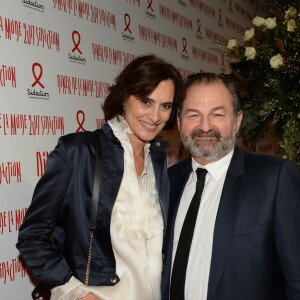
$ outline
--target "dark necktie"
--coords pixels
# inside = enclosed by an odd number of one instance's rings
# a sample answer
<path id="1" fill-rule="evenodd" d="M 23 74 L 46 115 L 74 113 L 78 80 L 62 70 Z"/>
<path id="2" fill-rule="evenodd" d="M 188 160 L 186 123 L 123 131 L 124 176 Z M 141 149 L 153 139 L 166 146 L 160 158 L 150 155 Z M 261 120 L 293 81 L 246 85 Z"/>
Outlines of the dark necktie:
<path id="1" fill-rule="evenodd" d="M 206 169 L 199 168 L 196 170 L 197 176 L 196 190 L 188 209 L 181 231 L 176 252 L 174 261 L 171 279 L 170 294 L 170 300 L 185 300 L 184 295 L 186 272 L 191 244 L 192 242 L 193 234 L 195 226 L 202 193 L 204 186 L 205 178 L 207 171 Z"/>

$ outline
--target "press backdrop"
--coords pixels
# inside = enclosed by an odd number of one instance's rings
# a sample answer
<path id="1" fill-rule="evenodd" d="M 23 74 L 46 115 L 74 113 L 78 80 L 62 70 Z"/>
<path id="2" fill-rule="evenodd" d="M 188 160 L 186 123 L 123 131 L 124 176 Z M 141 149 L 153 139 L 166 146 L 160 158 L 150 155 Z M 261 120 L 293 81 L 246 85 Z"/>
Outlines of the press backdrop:
<path id="1" fill-rule="evenodd" d="M 226 44 L 228 39 L 233 37 L 240 40 L 245 30 L 251 27 L 252 18 L 256 15 L 264 15 L 266 11 L 263 1 L 253 0 L 178 0 L 47 0 L 1 0 L 0 13 L 0 291 L 1 299 L 18 300 L 29 300 L 33 284 L 15 247 L 18 231 L 30 202 L 35 185 L 45 170 L 45 162 L 50 151 L 54 148 L 59 137 L 68 133 L 100 128 L 104 122 L 101 107 L 115 76 L 134 58 L 143 54 L 154 53 L 175 65 L 184 77 L 192 73 L 201 71 L 228 72 L 228 65 L 223 50 L 218 44 Z M 182 155 L 176 129 L 163 134 L 171 143 L 168 153 L 168 164 L 174 164 Z"/>

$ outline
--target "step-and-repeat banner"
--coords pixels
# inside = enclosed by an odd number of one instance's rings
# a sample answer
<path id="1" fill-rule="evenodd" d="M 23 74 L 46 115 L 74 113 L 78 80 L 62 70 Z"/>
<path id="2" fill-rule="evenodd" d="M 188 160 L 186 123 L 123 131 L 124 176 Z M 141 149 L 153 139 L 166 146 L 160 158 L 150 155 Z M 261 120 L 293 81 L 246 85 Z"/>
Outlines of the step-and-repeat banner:
<path id="1" fill-rule="evenodd" d="M 201 71 L 228 72 L 228 64 L 224 50 L 218 44 L 226 44 L 229 38 L 241 39 L 245 30 L 251 27 L 252 18 L 256 15 L 264 15 L 266 9 L 260 0 L 106 0 L 2 0 L 0 11 L 0 204 L 0 299 L 20 300 L 29 300 L 33 284 L 32 280 L 15 247 L 18 231 L 30 202 L 35 185 L 45 170 L 45 163 L 48 155 L 55 146 L 59 137 L 64 134 L 99 128 L 103 125 L 103 115 L 101 106 L 116 75 L 133 59 L 139 55 L 153 53 L 174 64 L 184 77 L 192 73 Z M 177 135 L 177 130 L 173 129 L 163 135 L 172 143 L 168 153 L 168 162 L 170 166 L 180 159 L 182 151 Z"/>

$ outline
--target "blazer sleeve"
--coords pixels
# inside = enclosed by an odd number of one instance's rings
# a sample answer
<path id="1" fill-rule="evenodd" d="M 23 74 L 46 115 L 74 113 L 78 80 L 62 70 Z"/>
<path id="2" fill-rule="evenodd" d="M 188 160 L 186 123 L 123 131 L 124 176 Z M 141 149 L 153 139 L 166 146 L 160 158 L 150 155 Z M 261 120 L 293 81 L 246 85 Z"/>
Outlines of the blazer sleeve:
<path id="1" fill-rule="evenodd" d="M 279 174 L 276 198 L 276 202 L 274 210 L 274 234 L 279 260 L 286 282 L 286 294 L 289 300 L 294 299 L 292 300 L 300 299 L 300 169 L 290 162 L 286 162 L 282 167 Z"/>
<path id="2" fill-rule="evenodd" d="M 40 297 L 39 293 L 43 293 L 53 287 L 63 284 L 69 280 L 72 274 L 69 266 L 64 258 L 49 241 L 49 237 L 53 231 L 68 188 L 70 183 L 73 171 L 73 167 L 68 161 L 68 155 L 62 138 L 60 138 L 56 147 L 49 155 L 47 160 L 45 172 L 37 184 L 34 192 L 31 204 L 28 209 L 23 223 L 19 231 L 18 241 L 16 245 L 27 265 L 39 282 L 38 286 L 33 293 L 34 298 Z"/>

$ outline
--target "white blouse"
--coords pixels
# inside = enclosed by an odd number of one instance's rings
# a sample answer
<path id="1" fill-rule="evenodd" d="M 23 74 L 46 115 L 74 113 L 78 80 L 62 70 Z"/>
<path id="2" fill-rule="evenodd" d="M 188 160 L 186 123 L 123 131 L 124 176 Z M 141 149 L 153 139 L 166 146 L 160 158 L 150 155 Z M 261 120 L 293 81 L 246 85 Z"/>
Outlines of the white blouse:
<path id="1" fill-rule="evenodd" d="M 108 121 L 115 135 L 119 139 L 124 151 L 124 172 L 121 184 L 112 213 L 110 232 L 113 249 L 116 261 L 116 272 L 121 281 L 114 286 L 93 286 L 85 287 L 80 281 L 73 277 L 65 285 L 52 289 L 51 300 L 70 300 L 78 299 L 91 292 L 103 300 L 117 300 L 121 299 L 140 300 L 160 300 L 160 288 L 162 265 L 162 255 L 163 221 L 155 181 L 154 173 L 149 152 L 149 143 L 145 144 L 144 148 L 145 160 L 143 174 L 138 179 L 135 168 L 132 148 L 127 136 L 132 133 L 124 118 L 120 117 Z"/>

